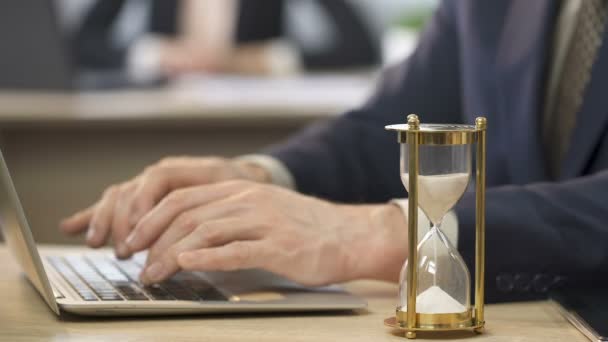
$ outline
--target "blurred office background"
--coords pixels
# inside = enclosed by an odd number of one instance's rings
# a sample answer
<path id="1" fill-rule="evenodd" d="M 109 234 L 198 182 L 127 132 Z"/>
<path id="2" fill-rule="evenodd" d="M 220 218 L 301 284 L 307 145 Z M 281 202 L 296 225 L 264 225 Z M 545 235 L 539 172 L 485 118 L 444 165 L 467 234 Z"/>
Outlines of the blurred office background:
<path id="1" fill-rule="evenodd" d="M 255 152 L 263 147 L 280 141 L 311 122 L 328 119 L 362 103 L 373 89 L 374 81 L 382 67 L 407 57 L 415 46 L 417 36 L 439 0 L 54 0 L 7 0 L 0 3 L 0 42 L 3 52 L 0 56 L 0 146 L 8 164 L 37 240 L 46 243 L 75 243 L 81 240 L 62 237 L 56 229 L 59 219 L 94 201 L 106 186 L 132 177 L 145 166 L 169 155 L 218 155 L 227 157 Z"/>

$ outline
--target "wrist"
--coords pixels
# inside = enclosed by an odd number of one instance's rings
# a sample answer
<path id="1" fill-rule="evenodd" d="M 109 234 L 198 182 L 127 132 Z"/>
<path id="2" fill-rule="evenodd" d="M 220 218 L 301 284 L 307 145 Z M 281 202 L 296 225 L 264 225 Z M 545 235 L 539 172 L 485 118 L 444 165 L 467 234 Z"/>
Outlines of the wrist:
<path id="1" fill-rule="evenodd" d="M 372 279 L 388 281 L 398 281 L 400 271 L 407 256 L 407 220 L 400 208 L 393 204 L 383 204 L 380 205 L 348 206 L 356 209 L 360 216 L 359 221 L 364 227 L 365 234 L 361 234 L 358 239 L 353 240 L 352 248 L 348 248 L 348 258 L 347 268 L 350 275 L 348 280 L 359 279 Z"/>

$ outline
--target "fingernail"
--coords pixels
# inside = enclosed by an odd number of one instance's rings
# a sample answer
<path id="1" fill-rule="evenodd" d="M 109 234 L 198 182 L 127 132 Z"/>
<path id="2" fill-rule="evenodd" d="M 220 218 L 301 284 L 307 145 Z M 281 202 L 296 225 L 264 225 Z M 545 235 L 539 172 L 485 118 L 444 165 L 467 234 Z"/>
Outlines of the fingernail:
<path id="1" fill-rule="evenodd" d="M 161 263 L 160 262 L 156 262 L 147 267 L 145 271 L 145 275 L 146 279 L 150 282 L 156 282 L 160 280 L 163 274 L 163 267 Z"/>
<path id="2" fill-rule="evenodd" d="M 135 244 L 135 242 L 137 238 L 137 234 L 134 232 L 133 232 L 126 238 L 125 242 L 127 247 L 133 249 L 136 247 Z"/>
<path id="3" fill-rule="evenodd" d="M 120 258 L 125 258 L 128 256 L 130 251 L 128 247 L 123 243 L 118 243 L 115 247 L 116 256 Z"/>
<path id="4" fill-rule="evenodd" d="M 86 236 L 86 240 L 90 242 L 91 241 L 94 239 L 95 233 L 95 228 L 92 226 L 91 225 L 88 229 Z"/>

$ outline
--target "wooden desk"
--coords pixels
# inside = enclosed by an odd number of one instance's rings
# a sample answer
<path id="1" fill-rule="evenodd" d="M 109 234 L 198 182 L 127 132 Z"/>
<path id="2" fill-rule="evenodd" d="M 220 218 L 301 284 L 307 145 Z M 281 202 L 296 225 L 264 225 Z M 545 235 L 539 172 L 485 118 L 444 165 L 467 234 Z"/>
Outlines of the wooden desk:
<path id="1" fill-rule="evenodd" d="M 18 267 L 9 256 L 5 247 L 0 245 L 0 300 L 2 304 L 0 312 L 0 341 L 36 341 L 41 340 L 64 341 L 260 341 L 407 341 L 384 326 L 382 320 L 393 313 L 397 288 L 394 284 L 366 281 L 355 282 L 345 285 L 349 290 L 365 298 L 369 303 L 369 309 L 357 312 L 337 314 L 299 314 L 199 316 L 164 318 L 129 318 L 103 319 L 72 317 L 60 319 L 53 314 L 26 279 L 20 275 Z M 586 341 L 585 337 L 568 324 L 548 302 L 532 302 L 511 304 L 489 305 L 486 310 L 487 328 L 485 333 L 476 337 L 471 341 Z M 462 339 L 476 335 L 470 333 L 464 333 L 438 335 L 442 339 Z M 429 336 L 420 334 L 420 341 Z"/>
<path id="2" fill-rule="evenodd" d="M 200 80 L 175 84 L 162 89 L 105 91 L 76 93 L 12 92 L 0 92 L 0 145 L 7 161 L 37 241 L 48 243 L 79 243 L 80 239 L 69 239 L 57 233 L 57 224 L 60 219 L 96 200 L 104 188 L 111 184 L 129 179 L 148 165 L 166 156 L 177 155 L 213 155 L 227 157 L 256 152 L 264 147 L 280 141 L 311 122 L 328 118 L 362 102 L 365 97 L 365 83 L 328 80 L 326 93 L 337 96 L 307 101 L 319 93 L 319 89 L 309 92 L 310 79 L 294 85 L 288 81 L 251 80 L 213 79 L 206 83 Z M 278 91 L 285 82 L 292 85 L 291 99 Z M 352 89 L 346 92 L 339 90 L 348 87 L 343 84 L 360 84 L 363 90 Z"/>

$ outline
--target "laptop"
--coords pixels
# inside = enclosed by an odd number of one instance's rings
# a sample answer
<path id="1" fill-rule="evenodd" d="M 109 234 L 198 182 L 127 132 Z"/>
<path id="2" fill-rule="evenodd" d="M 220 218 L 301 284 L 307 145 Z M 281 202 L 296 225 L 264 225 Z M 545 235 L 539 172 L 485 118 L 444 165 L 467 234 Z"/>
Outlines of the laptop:
<path id="1" fill-rule="evenodd" d="M 151 80 L 145 84 L 133 82 L 123 70 L 94 71 L 90 70 L 81 70 L 75 67 L 72 58 L 71 50 L 65 35 L 59 24 L 54 1 L 26 0 L 2 0 L 0 4 L 0 43 L 2 54 L 0 61 L 0 89 L 23 90 L 98 90 L 128 87 L 141 87 L 156 86 L 162 84 L 164 80 Z"/>
<path id="2" fill-rule="evenodd" d="M 316 288 L 307 288 L 271 273 L 256 269 L 228 272 L 181 272 L 168 280 L 152 286 L 143 286 L 138 280 L 146 255 L 141 253 L 128 260 L 117 260 L 109 250 L 75 253 L 66 247 L 43 249 L 44 253 L 39 253 L 4 158 L 0 151 L 0 223 L 8 248 L 20 265 L 27 278 L 54 312 L 59 315 L 63 312 L 92 316 L 206 314 L 215 313 L 322 311 L 350 310 L 365 308 L 367 302 L 335 286 Z M 48 229 L 55 229 L 55 223 L 49 223 Z"/>

